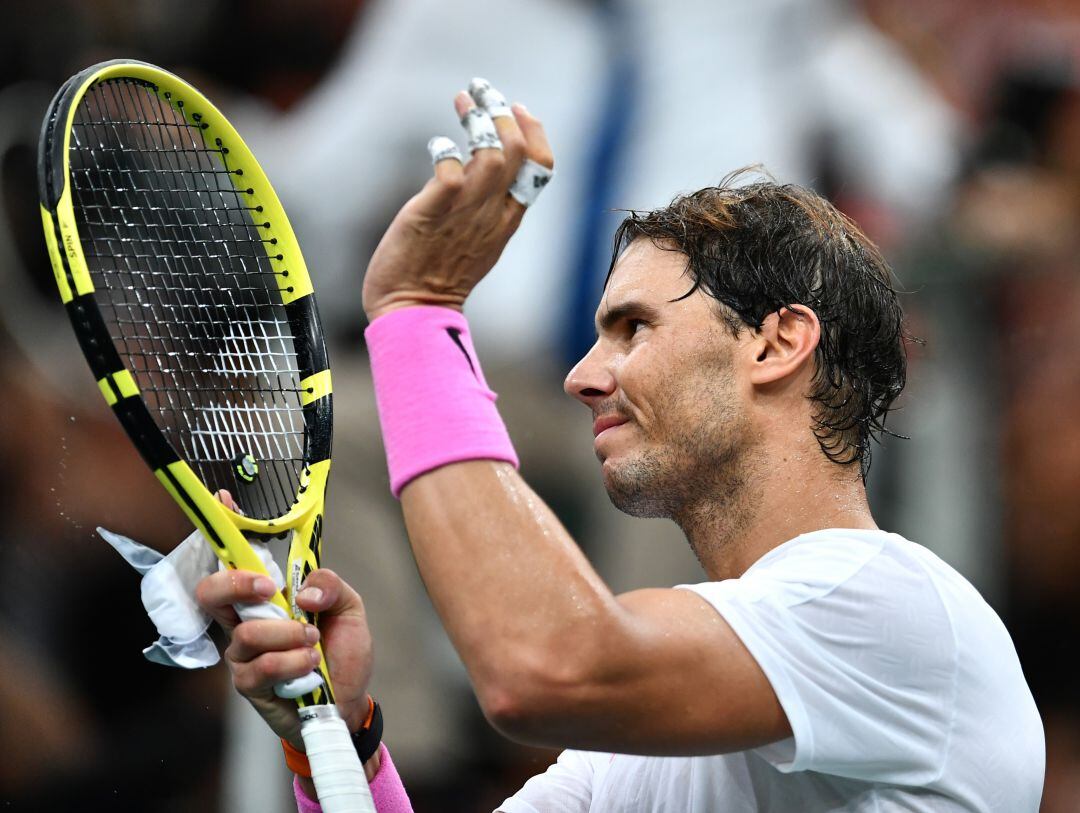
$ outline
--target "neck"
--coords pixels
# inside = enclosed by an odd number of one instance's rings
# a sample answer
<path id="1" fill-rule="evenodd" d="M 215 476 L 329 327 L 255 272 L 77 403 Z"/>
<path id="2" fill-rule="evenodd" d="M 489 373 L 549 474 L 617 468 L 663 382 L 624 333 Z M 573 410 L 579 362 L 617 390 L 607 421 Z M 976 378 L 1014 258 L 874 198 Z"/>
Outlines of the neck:
<path id="1" fill-rule="evenodd" d="M 712 580 L 737 578 L 768 551 L 799 535 L 827 528 L 876 529 L 857 465 L 842 467 L 825 459 L 817 448 L 812 455 L 780 455 L 770 459 L 780 461 L 780 465 L 754 466 L 752 474 L 742 478 L 736 487 L 719 498 L 712 497 L 684 507 L 673 518 L 682 529 L 703 568 Z"/>

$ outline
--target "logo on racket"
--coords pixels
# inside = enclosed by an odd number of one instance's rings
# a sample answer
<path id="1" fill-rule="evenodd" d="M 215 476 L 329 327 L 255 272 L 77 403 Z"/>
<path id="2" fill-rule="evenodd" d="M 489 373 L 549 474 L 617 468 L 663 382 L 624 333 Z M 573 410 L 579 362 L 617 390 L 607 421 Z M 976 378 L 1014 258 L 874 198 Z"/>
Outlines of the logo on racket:
<path id="1" fill-rule="evenodd" d="M 240 456 L 234 461 L 234 465 L 237 476 L 247 483 L 251 483 L 259 473 L 259 467 L 254 457 L 249 453 Z"/>

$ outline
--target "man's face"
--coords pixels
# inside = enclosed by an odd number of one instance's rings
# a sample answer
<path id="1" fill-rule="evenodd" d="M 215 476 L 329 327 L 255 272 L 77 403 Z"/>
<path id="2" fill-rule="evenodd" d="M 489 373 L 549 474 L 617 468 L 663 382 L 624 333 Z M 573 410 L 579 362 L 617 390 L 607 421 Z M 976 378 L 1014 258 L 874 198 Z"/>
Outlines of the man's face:
<path id="1" fill-rule="evenodd" d="M 619 258 L 597 312 L 597 343 L 566 377 L 565 391 L 591 408 L 594 421 L 594 451 L 601 462 L 605 487 L 617 508 L 635 516 L 676 517 L 699 503 L 736 498 L 745 483 L 746 452 L 753 444 L 745 406 L 750 386 L 739 381 L 741 339 L 734 338 L 715 310 L 717 302 L 702 290 L 679 300 L 692 285 L 683 253 L 661 250 L 645 239 L 633 242 Z"/>

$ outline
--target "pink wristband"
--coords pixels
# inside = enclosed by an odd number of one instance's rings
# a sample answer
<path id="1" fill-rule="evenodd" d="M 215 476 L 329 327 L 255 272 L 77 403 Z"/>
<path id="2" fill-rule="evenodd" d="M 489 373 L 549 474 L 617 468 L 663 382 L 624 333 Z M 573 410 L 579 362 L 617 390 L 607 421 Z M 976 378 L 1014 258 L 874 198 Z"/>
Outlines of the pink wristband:
<path id="1" fill-rule="evenodd" d="M 384 744 L 380 744 L 380 767 L 370 784 L 370 788 L 375 806 L 378 813 L 412 813 L 413 809 L 409 798 L 387 748 Z"/>
<path id="2" fill-rule="evenodd" d="M 380 767 L 370 784 L 370 789 L 377 813 L 413 813 L 413 809 L 403 784 L 384 743 L 380 747 Z M 298 813 L 322 813 L 321 805 L 307 796 L 295 777 L 293 787 Z"/>
<path id="3" fill-rule="evenodd" d="M 433 306 L 421 306 L 398 309 L 373 320 L 365 332 L 393 495 L 397 497 L 408 482 L 426 472 L 451 463 L 477 459 L 501 460 L 518 466 L 518 460 L 495 404 L 496 395 L 487 386 L 469 336 L 468 324 L 463 315 L 451 309 Z"/>
<path id="4" fill-rule="evenodd" d="M 321 805 L 315 800 L 308 797 L 300 785 L 298 776 L 294 776 L 293 787 L 294 795 L 297 805 L 297 809 L 298 813 L 322 813 Z"/>

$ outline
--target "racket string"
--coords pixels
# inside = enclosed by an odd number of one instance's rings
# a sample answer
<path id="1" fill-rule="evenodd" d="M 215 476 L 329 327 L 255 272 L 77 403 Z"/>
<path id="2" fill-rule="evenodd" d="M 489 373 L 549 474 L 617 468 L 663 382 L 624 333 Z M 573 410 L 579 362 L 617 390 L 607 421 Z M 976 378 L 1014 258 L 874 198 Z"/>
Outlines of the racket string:
<path id="1" fill-rule="evenodd" d="M 245 424 L 241 417 L 243 413 L 232 412 L 222 413 L 211 406 L 209 413 L 215 420 L 215 428 L 219 428 L 217 419 L 221 418 L 220 424 L 227 425 L 226 418 L 231 418 L 231 428 L 233 433 L 246 432 L 245 440 L 253 441 L 262 459 L 272 459 L 272 455 L 269 449 L 269 442 L 265 447 L 258 442 L 259 438 L 253 436 L 251 432 L 251 426 Z M 215 177 L 215 192 L 221 193 L 235 209 L 243 209 L 244 201 L 240 198 L 238 190 L 230 182 L 225 189 L 220 188 L 220 177 Z M 246 451 L 232 444 L 233 436 L 228 434 L 211 436 L 212 439 L 223 447 L 228 446 L 231 456 L 238 457 Z M 290 501 L 290 493 L 282 483 L 279 470 L 274 469 L 275 478 L 271 486 L 276 486 L 277 496 L 281 501 L 283 505 Z M 234 309 L 237 305 L 234 293 L 240 291 L 249 290 L 234 286 L 221 289 L 228 297 L 229 303 Z M 211 209 L 210 211 L 214 216 L 215 225 L 221 228 L 221 209 Z M 219 152 L 223 165 L 227 165 L 224 157 L 227 152 L 218 141 Z M 278 449 L 278 458 L 285 454 L 281 450 L 280 438 L 275 437 L 274 441 Z M 254 225 L 247 217 L 242 220 L 246 230 Z M 246 372 L 246 370 L 234 369 L 233 373 L 240 374 Z M 285 428 L 282 424 L 279 413 L 279 428 L 284 432 Z M 178 158 L 174 152 L 170 159 L 178 161 Z M 242 263 L 246 272 L 249 267 L 247 263 Z M 265 254 L 260 257 L 264 264 L 266 261 Z M 264 304 L 263 302 L 252 302 L 257 306 Z M 202 170 L 206 169 L 205 164 L 198 169 Z M 281 388 L 280 377 L 278 383 L 278 388 Z M 163 108 L 158 104 L 159 113 Z M 205 179 L 205 176 L 200 174 L 200 178 Z M 264 299 L 267 292 L 264 288 Z M 211 163 L 207 156 L 207 163 Z M 200 131 L 199 138 L 203 137 Z M 178 137 L 182 133 L 178 131 Z M 193 176 L 192 181 L 196 183 Z M 290 492 L 295 495 L 295 491 Z"/>
<path id="2" fill-rule="evenodd" d="M 237 189 L 238 172 L 228 164 L 227 147 L 207 145 L 203 127 L 189 122 L 145 84 L 132 80 L 104 81 L 90 90 L 76 115 L 71 146 L 72 183 L 84 237 L 83 247 L 114 342 L 130 368 L 160 428 L 206 485 L 230 488 L 245 513 L 256 518 L 280 517 L 296 499 L 305 467 L 304 452 L 306 435 L 295 341 L 279 294 L 280 277 L 266 253 L 277 242 L 246 189 Z M 238 475 L 235 460 L 250 454 L 259 462 L 259 475 L 249 482 Z"/>
<path id="3" fill-rule="evenodd" d="M 154 303 L 139 301 L 139 305 L 149 308 L 150 312 L 145 320 L 147 328 L 153 323 L 149 318 L 153 318 L 158 323 L 166 326 L 170 323 L 162 323 L 157 314 L 160 310 L 169 310 L 159 289 L 152 286 L 129 285 L 130 292 L 136 299 L 140 299 L 145 293 L 150 293 L 156 301 L 157 308 Z M 160 347 L 168 346 L 172 337 L 148 335 L 136 330 L 126 336 L 122 331 L 119 335 L 125 346 L 129 346 L 128 336 L 133 334 L 140 349 L 140 354 L 144 360 L 156 357 L 156 352 L 152 354 L 145 351 L 145 345 L 148 341 L 152 350 L 156 351 Z M 105 172 L 107 183 L 101 192 L 109 206 L 108 210 L 114 212 L 123 212 L 124 210 L 112 203 L 109 199 L 110 184 L 113 192 L 125 190 L 125 186 L 115 178 L 108 177 L 109 169 L 98 162 L 95 168 Z M 157 394 L 163 394 L 169 402 L 169 409 L 176 416 L 187 418 L 187 412 L 177 408 L 171 389 L 167 386 L 162 386 L 154 389 Z M 147 212 L 156 210 L 160 212 L 164 207 L 132 207 L 130 197 L 127 201 L 129 211 L 139 210 L 141 215 L 141 225 L 144 229 L 148 223 Z M 109 259 L 114 259 L 117 270 L 121 270 L 119 266 L 119 261 L 123 261 L 125 265 L 129 265 L 133 259 L 126 253 L 110 255 Z M 118 159 L 114 159 L 115 171 L 121 178 L 130 167 L 122 166 Z M 111 303 L 113 307 L 114 314 L 124 307 L 131 307 L 125 302 L 119 301 L 114 297 Z M 189 394 L 192 390 L 192 382 L 186 379 L 181 370 L 181 381 L 185 392 Z M 115 139 L 119 141 L 121 137 L 120 130 L 115 122 L 110 122 L 109 127 Z M 102 136 L 97 133 L 98 122 L 96 120 L 91 126 L 93 133 L 97 135 L 97 147 L 102 144 Z M 95 190 L 93 184 L 93 179 L 88 169 L 87 178 L 90 188 Z M 106 283 L 111 288 L 110 279 L 106 276 Z M 109 226 L 115 229 L 117 224 L 113 223 Z M 117 231 L 117 236 L 122 238 L 121 232 Z M 126 223 L 130 226 L 137 226 L 132 223 Z M 159 362 L 159 370 L 163 371 Z M 90 252 L 95 253 L 102 254 L 102 252 Z M 163 427 L 167 430 L 171 427 Z"/>

